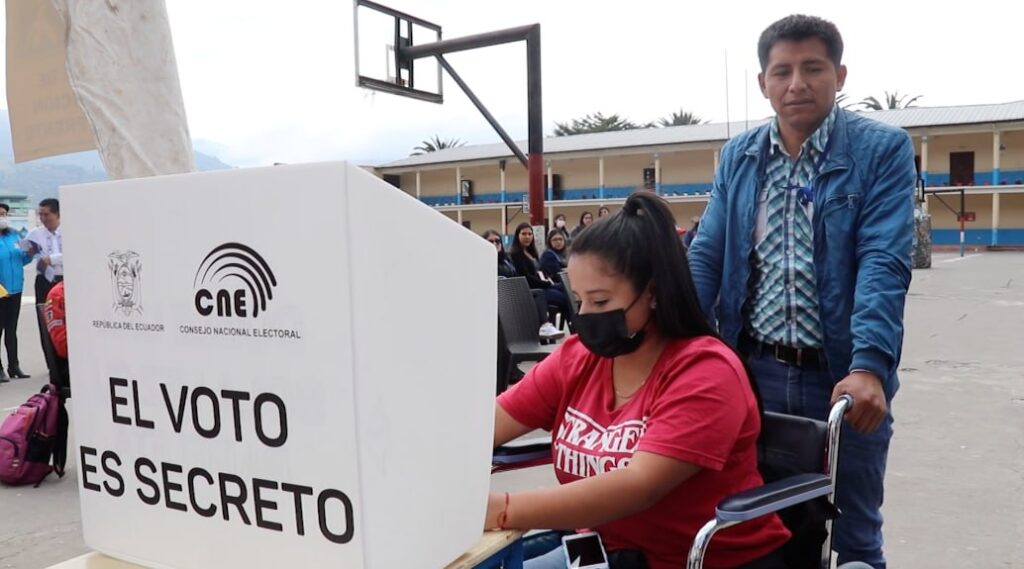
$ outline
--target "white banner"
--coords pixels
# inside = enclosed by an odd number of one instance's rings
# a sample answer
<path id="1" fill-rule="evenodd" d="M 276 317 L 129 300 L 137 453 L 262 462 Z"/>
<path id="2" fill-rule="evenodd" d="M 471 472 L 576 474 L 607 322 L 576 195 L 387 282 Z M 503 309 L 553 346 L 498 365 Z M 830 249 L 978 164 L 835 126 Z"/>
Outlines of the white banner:
<path id="1" fill-rule="evenodd" d="M 479 539 L 489 481 L 496 332 L 493 248 L 478 237 L 359 168 L 342 162 L 148 178 L 62 188 L 61 192 L 74 424 L 85 542 L 92 548 L 143 565 L 180 569 L 318 567 L 389 569 L 444 566 Z"/>
<path id="2" fill-rule="evenodd" d="M 7 98 L 15 158 L 17 163 L 60 154 L 95 149 L 92 130 L 70 86 L 65 65 L 65 24 L 50 1 L 28 0 L 6 0 L 6 28 Z"/>

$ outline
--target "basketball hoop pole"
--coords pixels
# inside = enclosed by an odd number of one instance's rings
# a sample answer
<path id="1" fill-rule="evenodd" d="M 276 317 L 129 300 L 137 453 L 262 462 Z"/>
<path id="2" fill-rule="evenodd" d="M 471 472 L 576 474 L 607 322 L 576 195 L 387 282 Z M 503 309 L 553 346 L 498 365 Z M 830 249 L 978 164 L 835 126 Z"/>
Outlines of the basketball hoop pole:
<path id="1" fill-rule="evenodd" d="M 543 166 L 543 143 L 540 34 L 540 25 L 536 24 L 530 27 L 526 39 L 527 61 L 528 105 L 528 150 L 529 154 L 528 177 L 528 189 L 531 208 L 531 225 L 542 225 L 544 218 Z"/>
<path id="2" fill-rule="evenodd" d="M 443 68 L 449 73 L 528 171 L 530 215 L 531 225 L 542 225 L 544 220 L 542 93 L 540 45 L 540 24 L 523 26 L 417 45 L 396 46 L 396 58 L 401 62 L 414 60 L 426 57 L 436 57 Z M 449 53 L 509 43 L 525 40 L 527 53 L 528 125 L 528 159 L 521 151 L 443 56 Z"/>
<path id="3" fill-rule="evenodd" d="M 960 233 L 960 257 L 964 257 L 965 251 L 965 225 L 966 221 L 965 198 L 965 188 L 962 187 L 957 189 L 921 190 L 923 196 L 930 195 L 934 195 L 939 203 L 943 205 L 955 215 L 959 223 Z M 959 193 L 960 197 L 960 202 L 959 211 L 955 209 L 945 202 L 939 194 L 947 194 L 950 193 Z"/>

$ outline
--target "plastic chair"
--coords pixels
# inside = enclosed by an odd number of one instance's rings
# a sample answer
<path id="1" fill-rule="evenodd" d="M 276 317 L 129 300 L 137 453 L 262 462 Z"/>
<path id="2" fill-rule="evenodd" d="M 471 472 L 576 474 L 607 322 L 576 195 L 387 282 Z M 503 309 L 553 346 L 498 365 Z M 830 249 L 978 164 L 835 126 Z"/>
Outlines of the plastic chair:
<path id="1" fill-rule="evenodd" d="M 562 283 L 566 293 L 569 297 L 571 312 L 573 317 L 578 316 L 579 305 L 579 301 L 572 291 L 571 282 L 567 271 L 563 270 L 559 274 Z"/>
<path id="2" fill-rule="evenodd" d="M 538 362 L 542 360 L 554 350 L 555 345 L 541 345 L 539 331 L 540 326 L 534 301 L 525 277 L 515 277 L 498 280 L 498 321 L 500 330 L 499 337 L 504 340 L 504 349 L 508 355 L 504 373 L 499 372 L 498 383 L 498 393 L 504 391 L 508 386 L 519 363 L 529 361 Z"/>
<path id="3" fill-rule="evenodd" d="M 41 344 L 50 377 L 50 383 L 57 386 L 60 390 L 60 398 L 66 399 L 71 397 L 70 378 L 67 364 L 67 360 L 58 357 L 56 353 L 46 325 L 45 304 L 36 304 L 37 321 L 41 339 Z"/>

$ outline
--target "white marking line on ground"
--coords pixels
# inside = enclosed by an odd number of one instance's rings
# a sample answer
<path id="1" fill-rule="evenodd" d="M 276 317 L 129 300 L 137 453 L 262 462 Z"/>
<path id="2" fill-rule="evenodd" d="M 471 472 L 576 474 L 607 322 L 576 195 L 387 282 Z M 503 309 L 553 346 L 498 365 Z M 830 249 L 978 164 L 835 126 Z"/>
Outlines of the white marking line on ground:
<path id="1" fill-rule="evenodd" d="M 984 255 L 981 253 L 976 254 L 968 255 L 967 256 L 948 259 L 939 261 L 945 263 L 962 261 L 968 259 Z"/>
<path id="2" fill-rule="evenodd" d="M 18 409 L 18 407 L 12 407 L 4 409 L 1 411 L 6 413 L 6 412 Z"/>
<path id="3" fill-rule="evenodd" d="M 35 297 L 29 297 L 23 296 L 22 299 L 21 304 L 24 305 L 35 304 Z"/>

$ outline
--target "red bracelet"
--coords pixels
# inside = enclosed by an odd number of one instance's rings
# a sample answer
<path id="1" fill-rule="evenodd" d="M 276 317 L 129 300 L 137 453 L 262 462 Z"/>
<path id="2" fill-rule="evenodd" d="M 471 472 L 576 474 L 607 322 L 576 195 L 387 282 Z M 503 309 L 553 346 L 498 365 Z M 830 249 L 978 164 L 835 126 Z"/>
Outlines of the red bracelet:
<path id="1" fill-rule="evenodd" d="M 506 527 L 508 510 L 510 500 L 510 496 L 508 492 L 505 492 L 505 502 L 503 511 L 499 514 L 497 520 L 498 528 L 505 531 Z"/>

